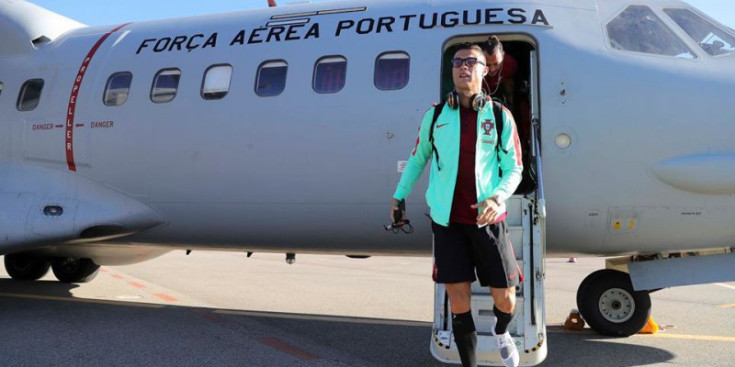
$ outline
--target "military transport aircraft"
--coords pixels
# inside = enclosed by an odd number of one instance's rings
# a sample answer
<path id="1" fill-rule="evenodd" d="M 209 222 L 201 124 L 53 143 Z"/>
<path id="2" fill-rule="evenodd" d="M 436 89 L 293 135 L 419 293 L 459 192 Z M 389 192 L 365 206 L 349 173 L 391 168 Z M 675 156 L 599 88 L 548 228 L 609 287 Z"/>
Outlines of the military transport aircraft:
<path id="1" fill-rule="evenodd" d="M 384 230 L 390 199 L 426 109 L 446 96 L 450 72 L 445 58 L 459 42 L 486 40 L 490 34 L 499 35 L 518 64 L 515 113 L 524 148 L 525 180 L 508 205 L 512 236 L 528 280 L 518 294 L 525 307 L 513 331 L 528 366 L 545 358 L 543 302 L 544 256 L 620 256 L 582 281 L 577 298 L 582 316 L 597 332 L 629 336 L 642 328 L 651 312 L 650 291 L 678 285 L 735 280 L 735 115 L 732 93 L 735 88 L 735 33 L 689 5 L 679 0 L 562 0 L 352 1 L 267 7 L 263 9 L 177 19 L 90 27 L 22 0 L 0 0 L 0 253 L 13 280 L 36 280 L 51 270 L 63 282 L 88 282 L 101 266 L 137 263 L 176 249 L 271 252 L 342 254 L 357 257 L 376 255 L 428 256 L 432 250 L 428 219 L 423 221 L 425 177 L 407 202 L 416 232 L 395 234 Z M 452 346 L 446 344 L 446 303 L 438 286 L 433 353 L 441 360 L 452 360 Z M 486 364 L 497 363 L 490 353 L 479 357 Z"/>

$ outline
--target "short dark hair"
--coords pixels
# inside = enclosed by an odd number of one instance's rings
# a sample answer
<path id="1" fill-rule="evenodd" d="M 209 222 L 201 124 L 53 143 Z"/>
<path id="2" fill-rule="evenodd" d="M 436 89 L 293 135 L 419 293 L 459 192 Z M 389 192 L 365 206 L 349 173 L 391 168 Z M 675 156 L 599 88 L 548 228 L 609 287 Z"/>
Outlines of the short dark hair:
<path id="1" fill-rule="evenodd" d="M 455 53 L 461 50 L 472 50 L 483 51 L 483 49 L 479 44 L 475 43 L 468 42 L 464 42 L 456 46 L 454 53 Z"/>
<path id="2" fill-rule="evenodd" d="M 483 46 L 484 51 L 488 53 L 489 55 L 493 55 L 498 52 L 503 53 L 504 53 L 504 51 L 502 43 L 498 37 L 494 35 L 491 35 L 485 43 L 483 43 L 484 48 Z"/>

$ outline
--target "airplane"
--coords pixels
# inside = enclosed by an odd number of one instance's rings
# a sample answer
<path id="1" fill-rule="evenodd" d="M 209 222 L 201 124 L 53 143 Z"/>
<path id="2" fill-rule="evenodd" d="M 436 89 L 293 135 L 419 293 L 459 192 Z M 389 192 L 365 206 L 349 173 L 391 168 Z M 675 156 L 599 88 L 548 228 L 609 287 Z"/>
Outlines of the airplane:
<path id="1" fill-rule="evenodd" d="M 581 283 L 576 298 L 583 318 L 599 333 L 624 337 L 639 331 L 650 315 L 652 291 L 674 286 L 735 280 L 735 142 L 733 136 L 735 117 L 729 96 L 735 85 L 735 33 L 700 11 L 680 0 L 579 0 L 435 1 L 407 0 L 372 2 L 359 0 L 279 6 L 221 14 L 90 27 L 22 0 L 0 0 L 0 251 L 8 274 L 15 280 L 37 280 L 51 270 L 62 283 L 91 281 L 101 265 L 124 265 L 148 260 L 173 250 L 208 250 L 285 253 L 292 262 L 296 253 L 338 254 L 358 258 L 383 255 L 431 256 L 430 222 L 423 220 L 427 176 L 421 180 L 406 203 L 415 231 L 411 234 L 385 232 L 390 199 L 416 137 L 416 129 L 426 110 L 449 92 L 450 69 L 444 61 L 459 42 L 483 42 L 492 34 L 500 36 L 508 53 L 518 60 L 516 120 L 524 142 L 524 179 L 509 215 L 519 217 L 521 242 L 533 246 L 525 265 L 534 283 L 531 324 L 543 317 L 543 256 L 615 256 Z"/>

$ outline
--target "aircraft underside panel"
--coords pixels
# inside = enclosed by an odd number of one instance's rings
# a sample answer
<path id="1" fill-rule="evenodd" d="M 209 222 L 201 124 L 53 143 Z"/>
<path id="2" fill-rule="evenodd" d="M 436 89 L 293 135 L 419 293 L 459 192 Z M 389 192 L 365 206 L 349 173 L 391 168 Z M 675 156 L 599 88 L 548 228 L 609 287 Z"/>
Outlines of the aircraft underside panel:
<path id="1" fill-rule="evenodd" d="M 635 290 L 651 290 L 679 286 L 735 281 L 735 255 L 730 248 L 725 253 L 688 256 L 648 261 L 634 262 L 627 264 L 632 283 Z"/>
<path id="2" fill-rule="evenodd" d="M 544 249 L 542 220 L 537 219 L 533 202 L 521 196 L 515 196 L 507 201 L 508 212 L 507 221 L 517 262 L 523 272 L 524 280 L 516 289 L 517 298 L 515 316 L 508 329 L 515 342 L 519 352 L 521 366 L 532 366 L 543 362 L 547 354 L 544 299 Z M 503 366 L 496 340 L 491 331 L 491 327 L 494 323 L 493 300 L 487 287 L 481 287 L 477 281 L 472 284 L 472 314 L 477 330 L 477 361 L 479 365 L 494 366 Z M 435 299 L 434 322 L 430 345 L 432 356 L 445 363 L 460 363 L 451 327 L 451 314 L 449 302 L 443 284 L 435 284 Z"/>

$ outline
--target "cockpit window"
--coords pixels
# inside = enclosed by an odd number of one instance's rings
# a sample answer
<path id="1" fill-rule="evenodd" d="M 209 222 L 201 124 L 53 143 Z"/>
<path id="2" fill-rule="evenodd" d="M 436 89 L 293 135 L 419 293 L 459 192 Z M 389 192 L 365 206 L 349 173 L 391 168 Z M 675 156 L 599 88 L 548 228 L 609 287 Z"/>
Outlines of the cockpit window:
<path id="1" fill-rule="evenodd" d="M 664 12 L 668 15 L 696 42 L 709 54 L 714 56 L 731 53 L 735 52 L 735 37 L 723 30 L 704 18 L 687 9 L 664 9 Z"/>
<path id="2" fill-rule="evenodd" d="M 621 50 L 693 59 L 695 55 L 674 32 L 665 25 L 648 6 L 633 5 L 628 7 L 614 19 L 607 24 L 608 37 L 613 48 Z"/>

